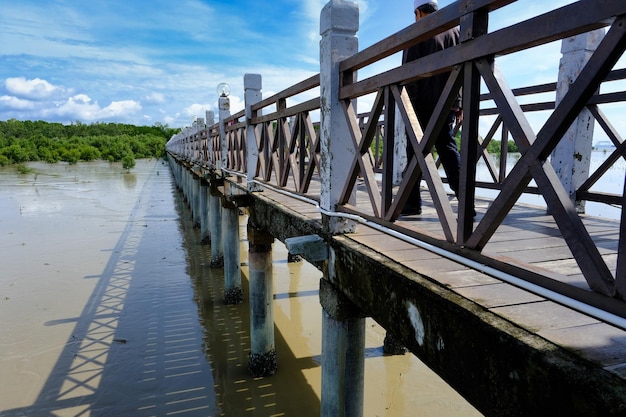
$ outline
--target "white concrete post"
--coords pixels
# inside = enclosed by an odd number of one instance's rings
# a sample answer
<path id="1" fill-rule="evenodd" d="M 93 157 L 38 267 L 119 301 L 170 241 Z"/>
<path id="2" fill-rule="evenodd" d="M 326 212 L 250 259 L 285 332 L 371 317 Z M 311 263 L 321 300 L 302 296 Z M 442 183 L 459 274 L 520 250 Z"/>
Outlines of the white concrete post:
<path id="1" fill-rule="evenodd" d="M 244 94 L 245 104 L 246 126 L 246 140 L 247 162 L 247 187 L 248 191 L 261 191 L 261 187 L 257 184 L 253 182 L 255 176 L 259 154 L 257 139 L 255 133 L 255 126 L 250 123 L 253 116 L 251 106 L 261 101 L 262 97 L 261 88 L 262 90 L 262 79 L 260 74 L 244 74 Z"/>
<path id="2" fill-rule="evenodd" d="M 394 144 L 394 159 L 393 182 L 394 185 L 399 185 L 402 179 L 404 170 L 408 162 L 407 160 L 406 147 L 408 139 L 406 133 L 406 128 L 399 110 L 396 105 L 395 117 Z"/>
<path id="3" fill-rule="evenodd" d="M 210 233 L 209 212 L 208 206 L 209 195 L 208 184 L 205 179 L 200 179 L 200 228 L 201 240 L 202 244 L 210 244 Z"/>
<path id="4" fill-rule="evenodd" d="M 219 192 L 217 191 L 215 186 L 211 185 L 209 189 L 208 201 L 210 237 L 211 253 L 211 262 L 210 264 L 212 268 L 220 268 L 224 266 L 224 247 L 222 235 L 222 212 Z"/>
<path id="5" fill-rule="evenodd" d="M 325 278 L 320 280 L 320 302 L 323 308 L 322 325 L 322 365 L 321 388 L 321 417 L 362 417 L 364 408 L 364 367 L 365 345 L 365 319 L 361 311 L 331 284 Z"/>
<path id="6" fill-rule="evenodd" d="M 210 135 L 210 129 L 215 123 L 215 115 L 214 111 L 205 111 L 206 118 L 207 136 L 207 147 L 208 159 L 206 162 L 208 167 L 212 169 L 216 168 L 216 162 L 213 157 L 213 144 Z"/>
<path id="7" fill-rule="evenodd" d="M 272 245 L 274 238 L 267 232 L 256 228 L 248 224 L 249 255 L 249 293 L 250 315 L 250 350 L 248 368 L 254 377 L 274 375 L 277 367 L 277 355 L 275 346 L 274 323 Z"/>
<path id="8" fill-rule="evenodd" d="M 222 234 L 222 212 L 220 200 L 220 194 L 215 185 L 210 185 L 208 200 L 209 220 L 209 227 L 211 231 L 211 268 L 218 268 L 223 267 L 224 263 L 224 248 Z M 222 144 L 225 140 L 224 119 L 230 115 L 229 98 L 225 97 L 219 97 L 219 104 L 218 102 L 219 111 L 218 115 L 219 119 L 220 133 Z M 221 167 L 221 160 L 211 161 L 211 168 L 216 169 Z M 211 158 L 213 158 L 213 149 L 211 144 L 210 150 L 211 152 Z M 207 115 L 207 120 L 211 119 Z"/>
<path id="9" fill-rule="evenodd" d="M 358 39 L 356 35 L 359 24 L 359 15 L 357 3 L 340 0 L 330 0 L 321 11 L 320 32 L 322 38 L 320 42 L 320 87 L 321 115 L 320 130 L 321 164 L 320 168 L 321 178 L 320 205 L 322 209 L 332 212 L 336 211 L 350 165 L 349 161 L 353 160 L 356 154 L 349 131 L 349 127 L 338 98 L 340 76 L 339 71 L 340 62 L 358 52 Z M 338 217 L 324 216 L 324 224 L 329 233 L 342 233 L 354 231 L 355 223 Z"/>
<path id="10" fill-rule="evenodd" d="M 216 169 L 226 168 L 227 164 L 228 152 L 227 140 L 225 128 L 224 120 L 230 116 L 230 99 L 224 95 L 219 97 L 219 121 L 221 144 L 221 160 L 216 162 Z"/>
<path id="11" fill-rule="evenodd" d="M 585 213 L 585 201 L 575 202 L 575 193 L 578 187 L 586 181 L 589 175 L 594 127 L 594 118 L 590 111 L 585 108 L 563 137 L 551 155 L 551 162 L 565 189 L 576 206 L 577 212 Z M 568 90 L 570 85 L 574 82 L 604 36 L 604 29 L 599 29 L 594 31 L 564 39 L 561 48 L 562 57 L 560 62 L 556 96 L 556 102 L 557 106 Z"/>
<path id="12" fill-rule="evenodd" d="M 212 126 L 215 122 L 215 115 L 214 111 L 210 110 L 206 110 L 208 111 L 205 111 L 206 121 L 206 126 L 208 127 Z"/>
<path id="13" fill-rule="evenodd" d="M 209 185 L 206 181 L 202 181 L 201 198 L 201 239 L 203 244 L 209 244 L 211 240 L 210 205 L 210 200 L 211 198 L 209 190 Z M 205 111 L 206 119 L 206 123 L 205 128 L 207 129 L 215 123 L 214 119 L 215 117 L 213 111 Z M 203 160 L 203 163 L 210 167 L 214 166 L 211 160 L 211 141 L 207 131 L 208 160 Z"/>
<path id="14" fill-rule="evenodd" d="M 223 257 L 224 275 L 224 299 L 226 304 L 231 305 L 243 302 L 243 294 L 240 264 L 241 264 L 240 248 L 239 221 L 239 210 L 229 202 L 225 201 L 221 211 L 222 223 Z"/>
<path id="15" fill-rule="evenodd" d="M 196 118 L 197 140 L 197 147 L 196 145 L 197 153 L 197 160 L 198 164 L 202 166 L 204 163 L 203 146 L 202 139 L 203 133 L 206 129 L 205 120 L 204 118 Z"/>
<path id="16" fill-rule="evenodd" d="M 193 208 L 192 210 L 194 222 L 194 227 L 201 229 L 203 212 L 202 211 L 202 188 L 201 184 L 202 180 L 200 176 L 201 171 L 194 168 L 193 184 Z M 197 118 L 194 122 L 193 126 L 194 132 L 193 136 L 194 140 L 193 149 L 194 147 L 194 164 L 201 164 L 201 133 L 204 127 L 204 118 Z"/>
<path id="17" fill-rule="evenodd" d="M 191 179 L 192 179 L 191 188 L 191 196 L 190 203 L 192 207 L 193 228 L 201 228 L 201 179 L 199 175 L 199 171 L 195 171 L 195 169 L 190 173 L 192 174 Z"/>

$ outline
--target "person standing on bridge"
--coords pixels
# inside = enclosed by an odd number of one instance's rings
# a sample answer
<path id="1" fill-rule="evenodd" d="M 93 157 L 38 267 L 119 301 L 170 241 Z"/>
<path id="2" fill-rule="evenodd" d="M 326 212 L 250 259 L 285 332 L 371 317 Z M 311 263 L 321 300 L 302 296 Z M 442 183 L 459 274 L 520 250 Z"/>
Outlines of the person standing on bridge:
<path id="1" fill-rule="evenodd" d="M 458 197 L 460 165 L 460 156 L 454 134 L 454 128 L 455 122 L 461 123 L 463 114 L 461 106 L 461 99 L 460 94 L 447 117 L 446 123 L 440 132 L 435 142 L 435 147 L 447 176 L 449 186 Z M 406 89 L 417 116 L 420 125 L 425 128 L 433 114 L 436 105 L 442 93 L 450 73 L 445 72 L 407 84 Z M 404 51 L 402 60 L 403 64 L 456 45 L 459 43 L 459 28 L 455 27 L 410 47 Z M 401 212 L 403 216 L 421 214 L 420 184 L 422 175 L 420 174 Z M 437 0 L 414 0 L 414 13 L 416 22 L 438 10 Z M 407 147 L 407 157 L 409 162 L 414 155 L 412 146 L 408 142 Z"/>

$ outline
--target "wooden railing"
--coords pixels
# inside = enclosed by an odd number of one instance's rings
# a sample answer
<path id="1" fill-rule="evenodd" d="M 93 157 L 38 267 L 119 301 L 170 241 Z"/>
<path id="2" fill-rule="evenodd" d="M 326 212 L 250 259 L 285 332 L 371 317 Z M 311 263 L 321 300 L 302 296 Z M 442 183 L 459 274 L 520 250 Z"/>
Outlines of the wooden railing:
<path id="1" fill-rule="evenodd" d="M 354 148 L 340 163 L 349 165 L 337 211 L 352 214 L 386 225 L 396 220 L 419 173 L 423 177 L 434 204 L 441 227 L 441 245 L 480 252 L 485 246 L 523 193 L 536 193 L 542 196 L 591 289 L 606 295 L 622 297 L 626 294 L 626 244 L 621 236 L 617 267 L 607 265 L 582 222 L 572 200 L 547 161 L 564 134 L 583 109 L 587 108 L 617 149 L 608 154 L 605 162 L 575 193 L 575 199 L 623 205 L 623 189 L 612 193 L 590 191 L 591 187 L 616 161 L 626 158 L 626 143 L 599 107 L 604 104 L 626 102 L 626 92 L 599 94 L 603 82 L 626 79 L 626 70 L 612 70 L 626 48 L 626 3 L 622 0 L 583 0 L 491 33 L 487 23 L 490 12 L 508 6 L 513 0 L 459 1 L 342 61 L 339 66 L 339 97 L 349 129 L 347 142 Z M 311 119 L 311 113 L 321 108 L 319 96 L 288 107 L 287 101 L 301 93 L 315 91 L 320 85 L 320 76 L 316 75 L 249 107 L 252 116 L 247 119 L 245 111 L 223 118 L 225 137 L 220 137 L 218 124 L 209 126 L 203 134 L 191 128 L 168 142 L 168 150 L 181 158 L 208 168 L 240 173 L 243 177 L 320 200 L 317 192 L 310 194 L 313 180 L 323 188 L 325 180 L 320 170 L 325 156 L 320 144 L 323 140 Z M 511 90 L 497 65 L 498 57 L 605 27 L 608 32 L 562 100 L 556 105 L 554 100 L 532 104 L 520 104 L 517 97 L 556 91 L 556 83 Z M 458 200 L 450 199 L 432 153 L 434 141 L 453 100 L 461 87 L 463 91 L 464 120 L 461 129 L 462 168 Z M 360 70 L 454 26 L 461 26 L 461 44 L 359 81 L 354 75 Z M 447 86 L 437 105 L 433 118 L 424 126 L 419 125 L 404 86 L 413 80 L 444 72 L 450 73 Z M 393 181 L 394 126 L 397 112 L 406 127 L 407 137 L 417 156 L 407 163 L 405 174 L 399 184 Z M 491 205 L 475 221 L 473 217 L 475 190 L 480 187 L 501 191 Z M 551 111 L 546 123 L 536 132 L 529 123 L 525 113 L 533 111 Z M 513 166 L 506 166 L 506 151 L 509 138 L 516 143 L 522 155 Z M 483 158 L 493 181 L 476 181 L 476 165 Z M 355 101 L 372 94 L 376 96 L 371 109 L 357 114 Z M 499 166 L 486 150 L 489 142 L 500 140 L 502 152 Z M 496 116 L 495 121 L 481 140 L 478 120 L 486 116 Z M 373 144 L 382 137 L 382 155 L 372 153 Z M 251 143 L 255 148 L 256 160 L 249 159 Z M 481 80 L 489 92 L 480 94 Z M 366 199 L 353 198 L 364 192 Z M 347 140 L 343 136 L 325 140 Z"/>
<path id="2" fill-rule="evenodd" d="M 600 105 L 609 104 L 622 104 L 626 102 L 626 91 L 594 94 L 585 107 L 592 113 L 598 125 L 616 148 L 607 153 L 603 163 L 594 171 L 589 173 L 588 180 L 577 188 L 575 197 L 576 201 L 592 201 L 622 206 L 622 193 L 599 191 L 591 191 L 591 187 L 619 161 L 626 159 L 626 146 L 623 139 L 604 112 L 600 109 Z M 481 141 L 478 156 L 486 165 L 492 181 L 477 181 L 476 186 L 480 188 L 500 190 L 509 170 L 506 145 L 510 138 L 509 132 L 497 107 L 489 107 L 481 105 L 480 116 L 496 116 L 487 133 Z M 556 94 L 556 82 L 528 87 L 513 89 L 512 92 L 516 98 L 549 93 Z M 520 106 L 524 113 L 553 111 L 556 106 L 554 100 L 522 104 Z M 626 69 L 613 70 L 603 82 L 626 81 Z M 499 141 L 501 151 L 500 155 L 491 155 L 487 151 L 490 141 Z M 481 103 L 490 102 L 494 97 L 490 94 L 481 94 Z M 526 187 L 524 192 L 531 194 L 541 194 L 536 187 Z M 500 138 L 495 137 L 500 132 Z M 496 156 L 499 157 L 496 163 Z"/>
<path id="3" fill-rule="evenodd" d="M 372 77 L 343 85 L 340 90 L 346 114 L 353 128 L 352 133 L 359 155 L 347 180 L 343 200 L 346 210 L 362 214 L 364 209 L 348 205 L 357 172 L 363 173 L 375 218 L 394 220 L 407 198 L 417 176 L 421 172 L 434 202 L 447 241 L 471 249 L 481 251 L 532 180 L 536 182 L 539 190 L 591 288 L 608 296 L 616 293 L 616 280 L 581 221 L 573 204 L 547 159 L 574 120 L 591 99 L 624 51 L 624 30 L 626 3 L 617 1 L 582 1 L 489 34 L 487 24 L 489 12 L 510 3 L 506 1 L 479 1 L 453 5 L 345 60 L 340 65 L 341 79 L 350 80 L 356 71 L 460 23 L 462 36 L 461 44 Z M 615 21 L 584 69 L 538 133 L 534 132 L 495 62 L 496 57 L 586 32 L 606 25 L 616 16 Z M 477 140 L 480 111 L 480 80 L 485 83 L 511 136 L 523 155 L 502 181 L 501 192 L 475 226 L 472 214 L 476 185 L 475 173 L 479 144 Z M 389 177 L 380 183 L 374 181 L 373 168 L 363 156 L 372 139 L 369 128 L 362 134 L 358 126 L 353 100 L 370 93 L 378 94 L 369 119 L 374 121 L 384 112 L 386 121 L 393 120 L 396 105 L 406 125 L 411 144 L 417 157 L 409 162 L 407 173 L 396 191 Z M 461 143 L 462 167 L 457 218 L 445 192 L 431 153 L 435 139 L 453 100 L 462 86 L 465 116 Z M 448 83 L 427 126 L 418 126 L 409 98 L 401 85 L 414 79 L 450 70 Z M 386 135 L 386 148 L 390 149 L 394 137 Z"/>

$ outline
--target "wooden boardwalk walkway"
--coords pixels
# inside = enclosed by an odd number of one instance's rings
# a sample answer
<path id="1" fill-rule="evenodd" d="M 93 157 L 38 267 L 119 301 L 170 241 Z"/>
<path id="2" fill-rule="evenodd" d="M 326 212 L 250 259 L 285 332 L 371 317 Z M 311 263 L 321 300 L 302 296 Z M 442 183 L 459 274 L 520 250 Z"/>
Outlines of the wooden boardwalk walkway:
<path id="1" fill-rule="evenodd" d="M 343 237 L 372 250 L 391 261 L 397 263 L 442 286 L 486 310 L 518 326 L 619 376 L 626 380 L 626 330 L 617 327 L 477 270 L 461 264 L 408 241 L 359 223 L 355 233 L 343 235 Z M 552 218 L 544 208 L 527 205 L 517 205 L 482 253 L 485 257 L 494 259 L 499 263 L 519 266 L 567 284 L 588 289 L 587 284 Z M 585 216 L 584 223 L 602 250 L 603 257 L 611 267 L 615 269 L 619 234 L 619 222 L 611 219 Z M 265 188 L 261 195 L 278 206 L 298 213 L 321 227 L 322 215 L 314 205 Z M 431 232 L 435 238 L 441 233 L 437 217 L 424 192 L 424 209 L 421 215 L 400 218 L 395 223 L 405 229 Z M 478 219 L 491 201 L 478 198 L 476 205 Z"/>

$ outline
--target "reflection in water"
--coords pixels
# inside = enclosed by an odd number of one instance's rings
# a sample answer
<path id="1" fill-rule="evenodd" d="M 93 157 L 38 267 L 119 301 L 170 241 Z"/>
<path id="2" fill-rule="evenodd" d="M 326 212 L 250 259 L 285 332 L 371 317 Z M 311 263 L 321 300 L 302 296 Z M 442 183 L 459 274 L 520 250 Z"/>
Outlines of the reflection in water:
<path id="1" fill-rule="evenodd" d="M 287 251 L 278 240 L 273 247 L 275 340 L 279 366 L 274 377 L 252 378 L 247 370 L 249 349 L 249 303 L 232 306 L 223 304 L 223 270 L 210 268 L 210 247 L 201 244 L 199 229 L 193 229 L 190 213 L 178 190 L 173 188 L 170 170 L 160 162 L 138 161 L 134 185 L 126 184 L 126 177 L 107 163 L 96 162 L 74 166 L 34 164 L 40 175 L 21 177 L 0 168 L 0 264 L 4 265 L 0 280 L 0 416 L 241 416 L 320 416 L 321 309 L 318 294 L 320 272 L 307 263 L 286 263 Z M 366 336 L 365 383 L 365 416 L 475 416 L 480 415 L 411 355 L 383 357 L 381 352 L 384 330 L 368 319 Z M 242 285 L 247 299 L 247 245 L 244 217 L 241 222 Z"/>
<path id="2" fill-rule="evenodd" d="M 304 375 L 304 370 L 319 367 L 319 363 L 308 357 L 296 357 L 279 329 L 275 329 L 275 341 L 278 354 L 278 369 L 276 375 L 265 378 L 253 378 L 247 369 L 250 346 L 249 334 L 250 328 L 249 306 L 245 303 L 236 305 L 225 305 L 223 301 L 224 287 L 223 269 L 210 269 L 211 254 L 208 246 L 202 245 L 198 229 L 194 229 L 189 211 L 179 196 L 176 203 L 181 217 L 190 276 L 192 280 L 204 330 L 205 352 L 212 366 L 216 385 L 218 404 L 224 416 L 320 416 L 320 398 Z M 294 302 L 290 318 L 302 334 L 301 302 Z M 245 299 L 248 293 L 248 283 L 244 261 L 242 285 Z M 276 323 L 288 320 L 280 308 L 275 308 Z M 247 253 L 247 241 L 243 240 L 241 250 L 242 255 Z M 294 285 L 294 295 L 297 290 L 298 278 L 288 285 Z M 317 301 L 317 290 L 307 295 Z M 294 269 L 300 269 L 299 265 L 295 264 Z M 286 252 L 281 254 L 286 258 Z"/>
<path id="3" fill-rule="evenodd" d="M 253 378 L 247 370 L 247 362 L 250 349 L 250 323 L 248 299 L 246 217 L 240 217 L 240 228 L 244 303 L 235 306 L 225 305 L 223 301 L 224 284 L 223 269 L 210 269 L 210 246 L 202 245 L 199 230 L 194 229 L 190 212 L 181 197 L 177 197 L 177 209 L 180 214 L 189 274 L 193 283 L 204 333 L 206 355 L 212 366 L 218 404 L 224 416 L 319 416 L 321 388 L 321 321 L 322 315 L 318 291 L 321 272 L 306 262 L 287 263 L 287 249 L 277 240 L 273 245 L 273 272 L 275 337 L 278 365 L 277 374 L 264 378 Z M 481 415 L 421 362 L 411 355 L 384 356 L 382 350 L 385 331 L 371 319 L 366 319 L 366 344 L 364 416 L 371 417 L 377 416 L 398 417 L 405 416 L 472 417 Z"/>
<path id="4" fill-rule="evenodd" d="M 39 394 L 30 406 L 1 410 L 1 416 L 160 416 L 180 414 L 195 416 L 217 415 L 217 409 L 211 370 L 201 349 L 202 339 L 195 306 L 191 299 L 193 293 L 184 271 L 185 263 L 179 251 L 180 242 L 177 238 L 178 219 L 173 208 L 169 175 L 159 182 L 152 175 L 142 189 L 103 271 L 86 278 L 98 280 L 90 297 L 79 317 L 55 318 L 44 323 L 48 327 L 74 324 L 71 335 L 49 373 L 40 370 L 46 379 Z M 0 405 L 5 402 L 0 392 Z M 75 253 L 81 253 L 78 246 Z"/>
<path id="5" fill-rule="evenodd" d="M 135 174 L 131 172 L 127 172 L 123 174 L 124 184 L 124 185 L 127 190 L 131 190 L 135 189 L 137 182 L 137 178 Z"/>

